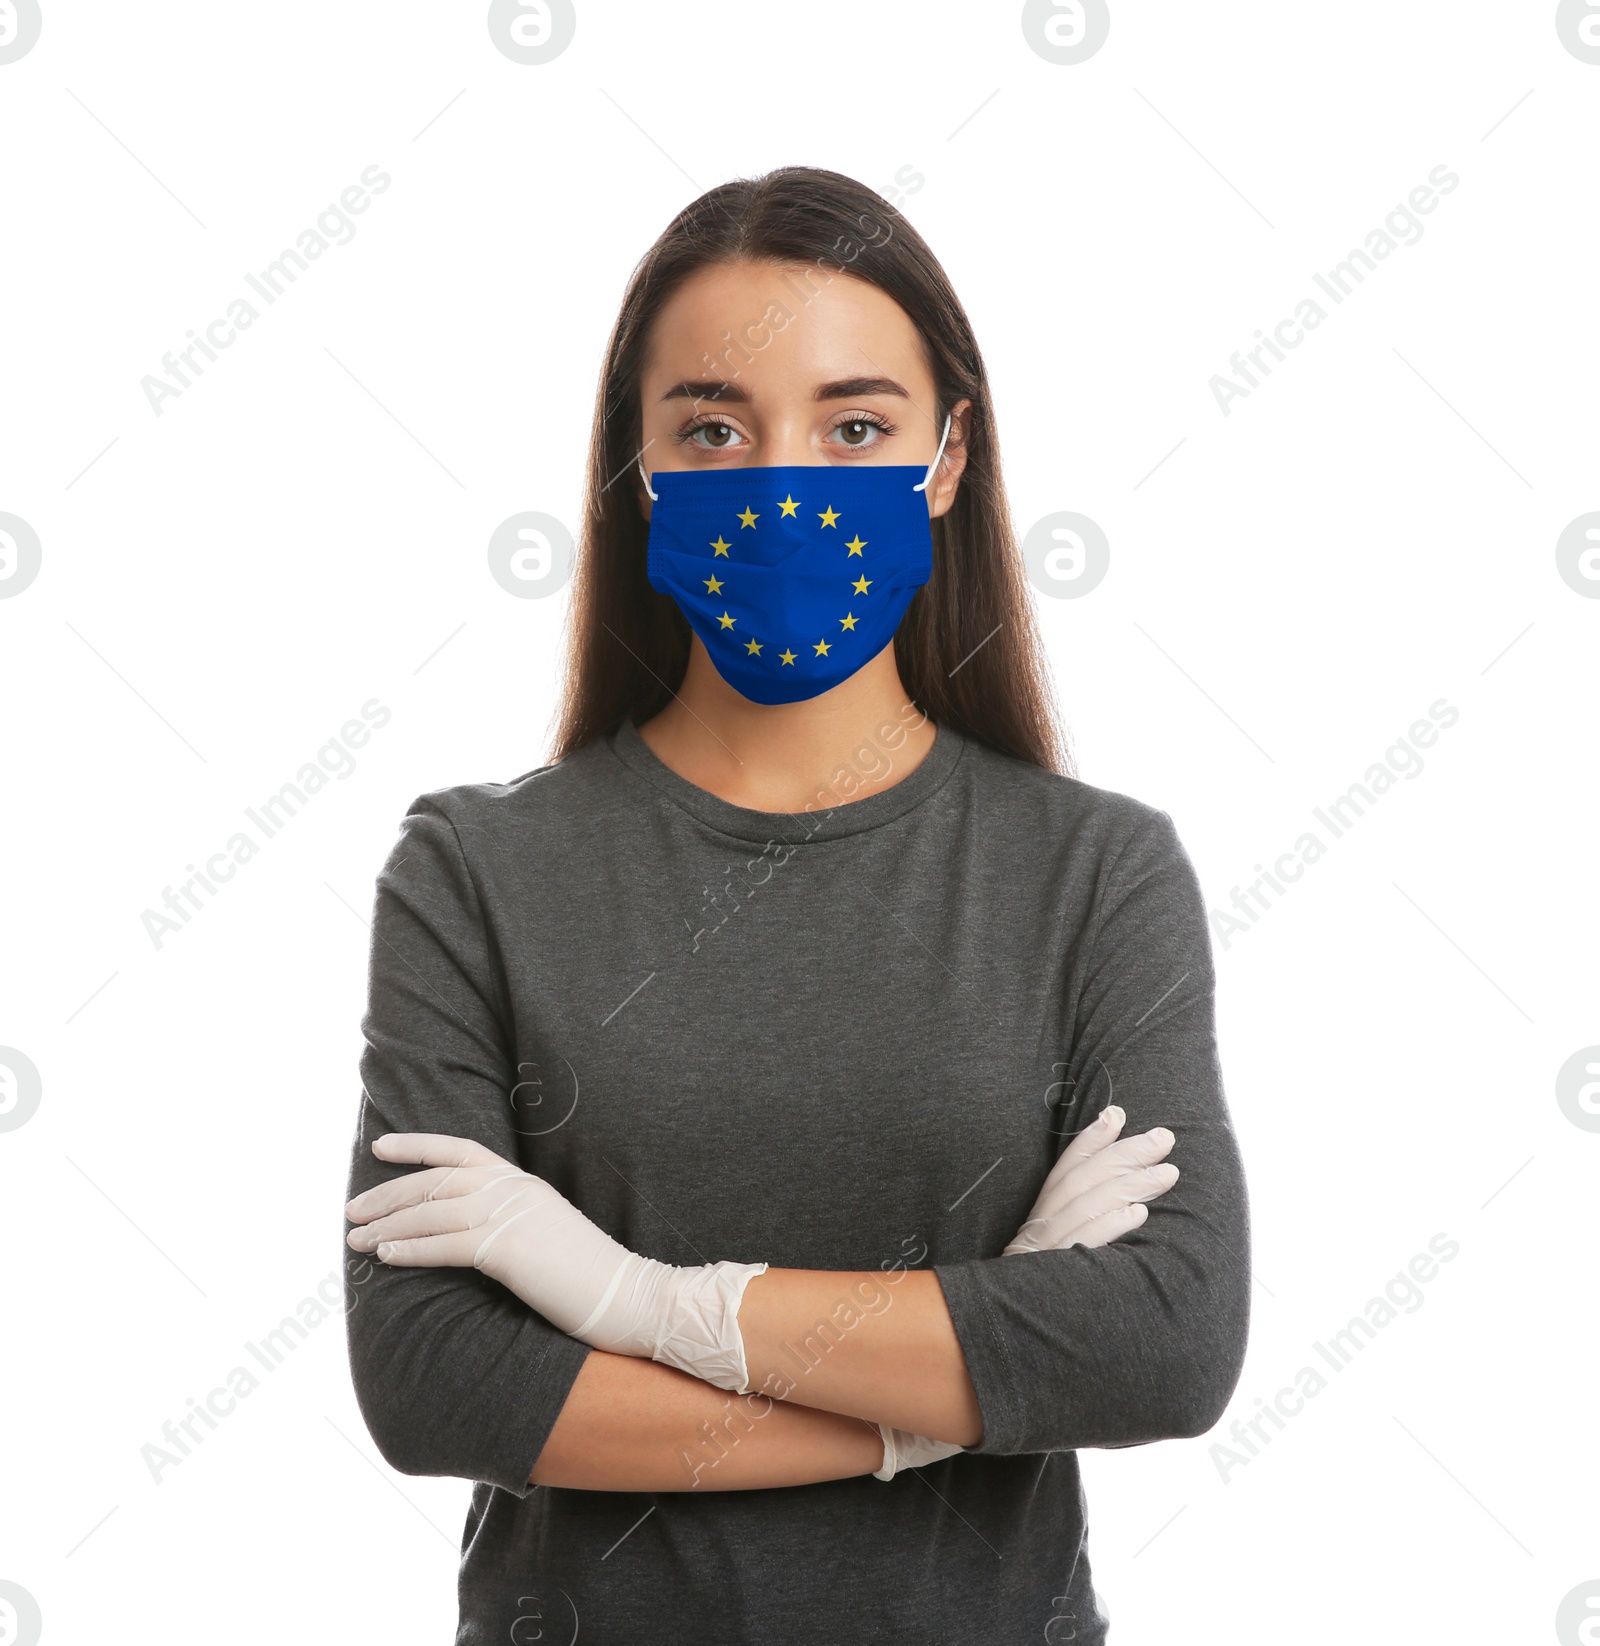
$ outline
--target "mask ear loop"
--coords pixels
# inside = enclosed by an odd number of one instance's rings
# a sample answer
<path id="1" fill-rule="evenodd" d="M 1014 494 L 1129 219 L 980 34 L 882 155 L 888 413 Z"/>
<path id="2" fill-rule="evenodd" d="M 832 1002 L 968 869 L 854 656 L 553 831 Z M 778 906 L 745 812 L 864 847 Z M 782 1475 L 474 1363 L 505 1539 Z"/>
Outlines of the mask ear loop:
<path id="1" fill-rule="evenodd" d="M 933 461 L 929 466 L 923 482 L 913 486 L 913 490 L 919 492 L 924 491 L 931 480 L 941 460 L 951 428 L 951 414 L 947 413 L 943 433 Z"/>
<path id="2" fill-rule="evenodd" d="M 649 478 L 642 466 L 642 452 L 635 460 L 647 492 L 652 501 L 658 500 L 658 495 L 650 487 Z"/>

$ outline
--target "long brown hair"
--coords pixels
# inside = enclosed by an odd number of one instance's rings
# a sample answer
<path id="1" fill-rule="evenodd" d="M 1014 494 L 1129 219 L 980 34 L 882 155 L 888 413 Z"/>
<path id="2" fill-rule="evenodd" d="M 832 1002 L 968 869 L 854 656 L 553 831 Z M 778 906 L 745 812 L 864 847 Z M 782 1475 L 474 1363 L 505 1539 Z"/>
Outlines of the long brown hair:
<path id="1" fill-rule="evenodd" d="M 1071 751 L 1059 719 L 1004 491 L 988 379 L 969 321 L 936 257 L 911 224 L 886 200 L 854 179 L 829 170 L 792 166 L 717 186 L 687 206 L 666 228 L 630 278 L 608 347 L 592 430 L 583 521 L 568 621 L 564 678 L 552 762 L 617 729 L 625 717 L 641 724 L 664 707 L 684 678 L 692 633 L 675 601 L 651 588 L 645 572 L 648 530 L 634 493 L 642 424 L 640 379 L 652 327 L 663 305 L 688 277 L 710 264 L 752 260 L 821 270 L 825 279 L 847 272 L 885 292 L 905 311 L 921 335 L 934 378 L 940 423 L 953 403 L 968 398 L 966 466 L 951 508 L 932 524 L 933 570 L 930 582 L 916 591 L 894 636 L 896 662 L 910 699 L 937 724 L 947 724 L 995 749 L 1065 775 L 1074 775 Z"/>

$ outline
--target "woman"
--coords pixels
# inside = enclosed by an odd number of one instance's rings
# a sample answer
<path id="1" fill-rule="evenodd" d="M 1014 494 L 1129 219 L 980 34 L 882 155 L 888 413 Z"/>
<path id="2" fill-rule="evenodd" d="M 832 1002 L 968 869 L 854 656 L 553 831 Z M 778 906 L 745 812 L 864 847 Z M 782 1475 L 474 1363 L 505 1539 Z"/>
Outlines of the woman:
<path id="1" fill-rule="evenodd" d="M 988 386 L 968 321 L 928 246 L 879 196 L 837 173 L 792 168 L 715 189 L 682 212 L 633 273 L 599 391 L 556 759 L 512 782 L 455 786 L 417 799 L 378 884 L 350 1220 L 349 1328 L 356 1391 L 376 1444 L 396 1469 L 476 1481 L 460 1570 L 461 1640 L 905 1641 L 1104 1640 L 1087 1558 L 1076 1451 L 1203 1434 L 1226 1407 L 1241 1366 L 1249 1310 L 1246 1193 L 1216 1057 L 1210 941 L 1195 875 L 1166 813 L 1068 775 L 1006 509 Z"/>

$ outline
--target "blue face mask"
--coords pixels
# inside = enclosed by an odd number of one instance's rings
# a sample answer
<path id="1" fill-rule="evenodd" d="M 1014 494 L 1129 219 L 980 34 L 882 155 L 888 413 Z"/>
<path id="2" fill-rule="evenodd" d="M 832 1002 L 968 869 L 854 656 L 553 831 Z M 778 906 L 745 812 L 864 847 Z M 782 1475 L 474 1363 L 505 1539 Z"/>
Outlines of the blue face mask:
<path id="1" fill-rule="evenodd" d="M 744 697 L 767 706 L 806 700 L 836 686 L 888 646 L 915 591 L 932 577 L 932 541 L 925 489 L 939 463 L 951 428 L 948 415 L 938 452 L 929 468 L 864 464 L 735 468 L 707 471 L 640 471 L 652 500 L 646 571 L 652 588 L 673 597 L 725 681 Z"/>

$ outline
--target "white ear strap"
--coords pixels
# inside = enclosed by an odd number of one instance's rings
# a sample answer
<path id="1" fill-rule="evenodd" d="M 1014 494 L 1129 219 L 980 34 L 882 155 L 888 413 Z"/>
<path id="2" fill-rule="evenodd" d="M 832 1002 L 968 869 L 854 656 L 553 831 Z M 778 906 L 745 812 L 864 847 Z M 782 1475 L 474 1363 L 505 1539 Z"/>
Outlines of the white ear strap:
<path id="1" fill-rule="evenodd" d="M 642 462 L 642 453 L 635 459 L 647 492 L 652 501 L 657 500 L 658 496 L 650 487 L 649 478 L 644 469 Z"/>
<path id="2" fill-rule="evenodd" d="M 929 483 L 942 458 L 951 428 L 951 414 L 947 413 L 943 433 L 933 461 L 929 466 L 923 482 L 916 485 L 911 489 L 915 491 L 923 491 Z"/>

